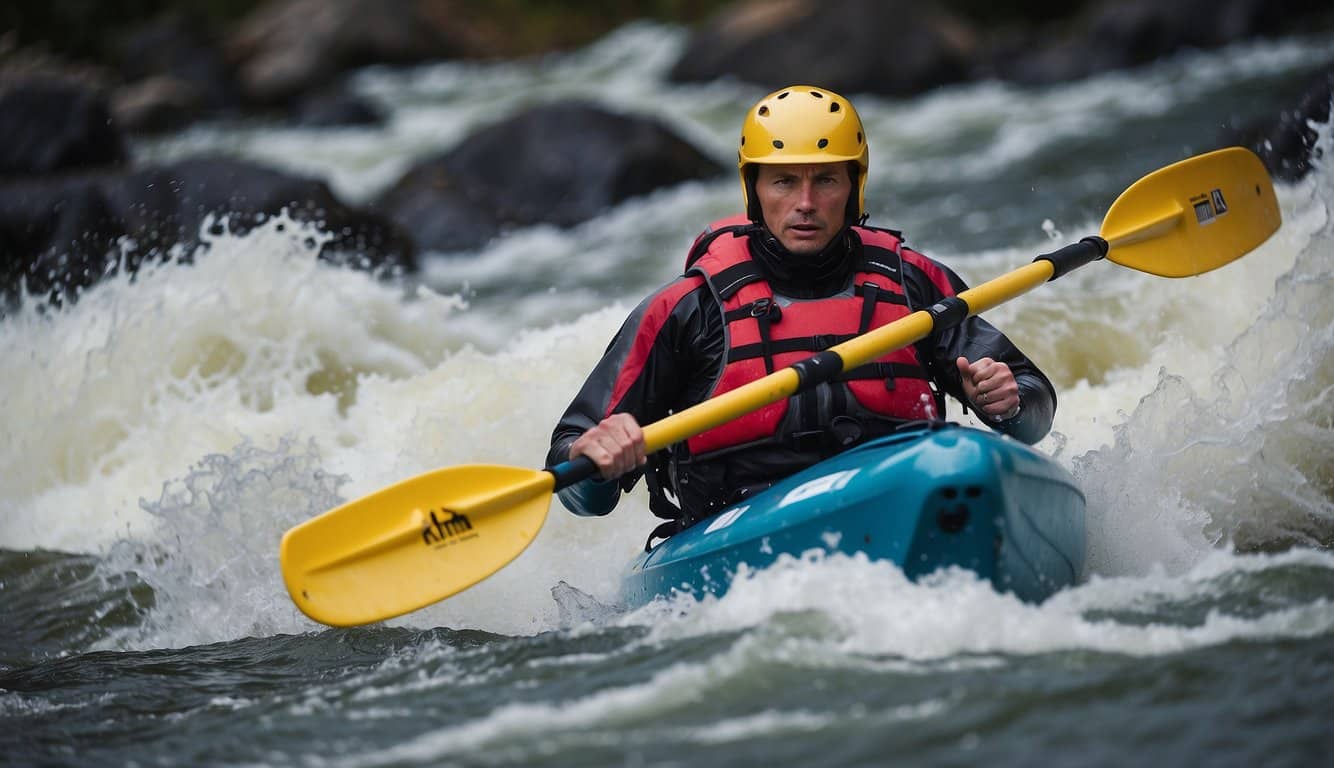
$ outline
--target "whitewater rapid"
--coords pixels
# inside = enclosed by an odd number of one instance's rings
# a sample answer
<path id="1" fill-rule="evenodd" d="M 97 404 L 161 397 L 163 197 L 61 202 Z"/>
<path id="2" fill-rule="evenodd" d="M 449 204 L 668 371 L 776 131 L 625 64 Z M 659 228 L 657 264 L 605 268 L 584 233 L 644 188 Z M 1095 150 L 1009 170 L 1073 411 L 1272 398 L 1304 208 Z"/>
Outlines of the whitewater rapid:
<path id="1" fill-rule="evenodd" d="M 98 554 L 108 572 L 134 570 L 157 596 L 148 621 L 107 644 L 159 648 L 311 629 L 283 592 L 276 542 L 286 528 L 349 499 L 436 467 L 481 462 L 541 467 L 552 426 L 637 298 L 676 272 L 689 241 L 707 220 L 733 211 L 734 179 L 662 190 L 568 231 L 542 226 L 512 233 L 475 254 L 428 257 L 420 277 L 393 283 L 316 260 L 321 234 L 281 216 L 245 235 L 211 234 L 191 263 L 168 263 L 103 281 L 66 308 L 26 305 L 0 322 L 0 357 L 8 369 L 0 405 L 0 547 Z M 987 313 L 1057 382 L 1060 404 L 1052 434 L 1038 446 L 1073 471 L 1089 498 L 1086 583 L 1040 606 L 1024 605 L 959 573 L 912 585 L 886 565 L 840 559 L 799 562 L 744 583 L 722 600 L 664 624 L 663 632 L 698 632 L 819 607 L 843 625 L 851 647 L 912 657 L 932 654 L 922 637 L 885 633 L 902 620 L 944 622 L 931 640 L 946 654 L 1038 651 L 1073 646 L 1150 653 L 1274 631 L 1327 631 L 1331 616 L 1322 599 L 1241 624 L 1222 617 L 1168 630 L 1103 626 L 1079 613 L 1158 595 L 1209 592 L 1220 579 L 1269 569 L 1334 567 L 1324 550 L 1334 532 L 1331 333 L 1334 171 L 1322 163 L 1308 180 L 1279 189 L 1284 228 L 1254 253 L 1214 273 L 1174 282 L 1099 263 Z M 1094 232 L 1117 187 L 1154 167 L 1074 173 L 1065 183 L 1102 202 L 1048 209 L 1041 191 L 1016 220 L 949 193 L 910 205 L 897 188 L 950 174 L 959 186 L 1022 174 L 1063 142 L 1159 114 L 1185 98 L 1173 79 L 1190 72 L 1198 89 L 1245 72 L 1281 71 L 1329 49 L 1285 43 L 1242 47 L 1234 56 L 1183 57 L 1150 71 L 1026 95 L 993 83 L 942 92 L 911 103 L 864 98 L 875 155 L 884 168 L 876 217 L 923 225 L 952 214 L 962 233 L 925 249 L 976 283 L 1021 265 L 1038 253 Z M 596 94 L 626 109 L 661 111 L 663 102 L 690 107 L 672 123 L 714 154 L 726 155 L 734 106 L 752 95 L 743 85 L 635 88 L 667 62 L 678 39 L 636 26 L 554 66 L 550 79 L 523 65 L 429 67 L 406 75 L 371 70 L 362 76 L 362 88 L 399 106 L 379 134 L 350 131 L 314 142 L 301 131 L 204 127 L 140 152 L 149 159 L 231 144 L 305 170 L 325 169 L 350 199 L 366 199 L 416 157 L 534 95 L 588 95 L 587 74 L 599 77 Z M 481 586 L 393 623 L 536 635 L 568 623 L 551 591 L 563 582 L 607 604 L 615 602 L 619 576 L 654 524 L 640 487 L 606 519 L 576 519 L 556 505 L 532 548 Z M 1011 630 L 994 646 L 960 618 L 980 615 Z M 932 144 L 931 125 L 950 124 L 957 144 Z M 968 233 L 1003 227 L 992 245 Z M 489 102 L 476 97 L 493 90 L 511 95 Z M 652 612 L 615 620 L 649 623 Z"/>

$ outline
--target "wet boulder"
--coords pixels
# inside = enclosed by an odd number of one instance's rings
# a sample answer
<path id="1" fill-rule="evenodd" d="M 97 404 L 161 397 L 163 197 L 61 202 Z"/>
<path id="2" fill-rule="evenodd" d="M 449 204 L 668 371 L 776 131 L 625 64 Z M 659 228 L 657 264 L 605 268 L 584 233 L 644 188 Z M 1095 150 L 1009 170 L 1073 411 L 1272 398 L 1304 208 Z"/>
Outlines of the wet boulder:
<path id="1" fill-rule="evenodd" d="M 539 106 L 473 133 L 452 150 L 416 165 L 374 204 L 412 234 L 420 250 L 453 251 L 477 248 L 506 228 L 546 223 L 566 227 L 591 219 L 620 202 L 684 181 L 714 177 L 724 172 L 722 166 L 654 120 L 613 113 L 590 103 L 568 102 Z"/>
<path id="2" fill-rule="evenodd" d="M 293 111 L 293 120 L 298 125 L 317 128 L 353 126 L 368 126 L 384 124 L 384 116 L 376 105 L 352 91 L 346 82 L 340 82 L 317 90 L 300 98 Z"/>
<path id="3" fill-rule="evenodd" d="M 1220 144 L 1245 146 L 1257 153 L 1274 179 L 1284 181 L 1298 181 L 1312 170 L 1312 161 L 1319 155 L 1318 136 L 1314 126 L 1328 123 L 1331 118 L 1331 101 L 1334 97 L 1334 68 L 1330 68 L 1312 80 L 1304 92 L 1291 109 L 1285 109 L 1275 117 L 1253 121 L 1240 127 L 1224 129 Z"/>
<path id="4" fill-rule="evenodd" d="M 205 108 L 196 89 L 189 84 L 171 76 L 152 76 L 116 89 L 112 96 L 111 107 L 117 124 L 130 134 L 156 134 L 181 129 L 203 116 Z"/>
<path id="5" fill-rule="evenodd" d="M 371 212 L 351 208 L 338 201 L 323 182 L 290 175 L 243 161 L 225 158 L 197 158 L 125 173 L 103 173 L 0 181 L 0 244 L 9 258 L 4 274 L 4 292 L 12 300 L 22 281 L 30 294 L 58 299 L 70 296 L 118 268 L 133 271 L 148 260 L 177 255 L 187 258 L 202 241 L 201 231 L 211 219 L 217 232 L 225 225 L 235 232 L 245 232 L 264 219 L 286 210 L 294 220 L 316 222 L 333 237 L 319 251 L 322 259 L 378 271 L 411 270 L 415 265 L 411 242 L 388 219 Z"/>
<path id="6" fill-rule="evenodd" d="M 1180 0 L 1171 3 L 1160 0 L 1101 0 L 1090 4 L 1072 20 L 1046 26 L 1021 28 L 1011 27 L 993 36 L 977 68 L 978 73 L 1028 85 L 1041 85 L 1071 81 L 1104 72 L 1143 65 L 1186 49 L 1211 49 L 1247 39 L 1299 29 L 1303 19 L 1328 11 L 1312 0 Z"/>
<path id="7" fill-rule="evenodd" d="M 158 250 L 180 243 L 192 245 L 198 242 L 199 232 L 208 216 L 225 215 L 233 231 L 247 232 L 254 223 L 286 210 L 295 220 L 316 222 L 334 237 L 321 250 L 321 258 L 364 268 L 411 268 L 412 248 L 396 227 L 378 215 L 349 207 L 338 201 L 324 182 L 285 173 L 244 161 L 218 157 L 200 157 L 129 173 L 103 186 L 111 208 L 125 222 L 127 231 Z"/>
<path id="8" fill-rule="evenodd" d="M 124 230 L 117 222 L 100 187 L 101 178 L 90 174 L 70 177 L 50 177 L 16 180 L 0 180 L 0 251 L 5 257 L 0 260 L 0 295 L 7 306 L 22 292 L 41 297 L 60 298 L 96 282 L 114 267 L 113 253 L 115 240 Z"/>
<path id="9" fill-rule="evenodd" d="M 1068 3 L 986 3 L 976 0 L 742 0 L 727 5 L 698 28 L 669 75 L 676 82 L 706 82 L 729 77 L 771 88 L 801 83 L 821 86 L 848 94 L 863 92 L 892 96 L 913 96 L 943 85 L 991 78 L 1036 85 L 1073 81 L 1103 72 L 1142 65 L 1188 48 L 1209 49 L 1260 36 L 1300 32 L 1311 23 L 1329 25 L 1328 0 L 1091 0 Z"/>
<path id="10" fill-rule="evenodd" d="M 112 121 L 107 98 L 100 90 L 58 77 L 38 76 L 0 81 L 0 177 L 57 172 L 79 169 L 122 165 L 128 158 L 123 138 Z"/>
<path id="11" fill-rule="evenodd" d="M 211 114 L 235 112 L 243 107 L 244 102 L 232 68 L 224 58 L 220 40 L 206 25 L 190 17 L 177 13 L 169 13 L 133 26 L 117 38 L 116 63 L 122 77 L 127 84 L 168 81 L 186 95 L 172 94 L 175 101 L 186 99 L 203 111 Z"/>
<path id="12" fill-rule="evenodd" d="M 444 253 L 476 249 L 502 233 L 501 217 L 487 190 L 481 185 L 462 180 L 449 170 L 444 158 L 422 163 L 413 168 L 375 202 L 373 207 L 388 216 L 410 234 L 419 251 L 432 251 Z"/>
<path id="13" fill-rule="evenodd" d="M 919 3 L 908 0 L 784 0 L 780 2 L 753 1 L 729 5 L 696 31 L 669 76 L 675 82 L 707 82 L 728 76 L 774 89 L 794 84 L 813 84 L 846 93 L 865 92 L 905 97 L 969 78 L 979 33 L 968 22 L 933 3 Z"/>
<path id="14" fill-rule="evenodd" d="M 286 103 L 299 94 L 325 86 L 350 69 L 371 64 L 408 64 L 452 58 L 477 52 L 467 38 L 467 16 L 451 11 L 450 5 L 439 0 L 411 2 L 381 2 L 377 0 L 275 0 L 262 5 L 242 19 L 225 44 L 230 59 L 238 63 L 238 76 L 244 93 L 254 101 L 271 104 Z"/>

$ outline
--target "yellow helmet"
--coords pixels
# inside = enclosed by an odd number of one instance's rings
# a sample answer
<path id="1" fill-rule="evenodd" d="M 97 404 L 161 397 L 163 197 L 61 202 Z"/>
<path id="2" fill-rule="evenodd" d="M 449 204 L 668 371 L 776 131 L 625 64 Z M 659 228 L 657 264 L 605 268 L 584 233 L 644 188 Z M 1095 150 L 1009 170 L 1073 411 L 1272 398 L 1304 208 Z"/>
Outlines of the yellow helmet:
<path id="1" fill-rule="evenodd" d="M 856 199 L 849 201 L 849 221 L 857 221 L 865 211 L 865 190 L 869 160 L 868 148 L 862 123 L 853 105 L 845 98 L 829 90 L 810 86 L 798 85 L 776 91 L 764 97 L 749 110 L 743 123 L 738 156 L 738 167 L 746 210 L 753 220 L 760 221 L 758 202 L 752 194 L 753 175 L 748 178 L 747 169 L 751 164 L 798 164 L 854 161 L 858 167 Z"/>

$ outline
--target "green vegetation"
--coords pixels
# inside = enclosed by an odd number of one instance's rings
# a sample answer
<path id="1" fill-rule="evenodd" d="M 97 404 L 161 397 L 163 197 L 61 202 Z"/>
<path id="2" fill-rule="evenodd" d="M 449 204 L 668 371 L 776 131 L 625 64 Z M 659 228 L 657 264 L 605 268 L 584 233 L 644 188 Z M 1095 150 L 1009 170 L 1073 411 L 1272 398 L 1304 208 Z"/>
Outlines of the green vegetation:
<path id="1" fill-rule="evenodd" d="M 264 4 L 264 0 L 21 0 L 0 5 L 0 48 L 35 47 L 74 59 L 106 61 L 114 57 L 117 34 L 129 27 L 168 12 L 181 14 L 199 21 L 208 28 L 221 29 Z M 497 41 L 498 53 L 512 55 L 585 44 L 623 24 L 643 18 L 694 23 L 727 4 L 727 0 L 458 0 L 440 4 L 468 18 Z"/>
<path id="2" fill-rule="evenodd" d="M 443 9 L 466 18 L 484 36 L 495 41 L 495 52 L 503 57 L 583 45 L 624 24 L 642 18 L 690 24 L 697 24 L 735 0 L 438 0 Z M 71 58 L 105 62 L 114 56 L 117 35 L 124 29 L 167 12 L 187 15 L 214 29 L 224 28 L 264 4 L 266 0 L 20 0 L 0 4 L 0 55 L 6 48 L 36 47 Z M 992 0 L 943 0 L 942 5 L 959 14 L 984 23 L 1009 22 L 1040 22 L 1074 14 L 1085 4 L 1084 0 L 1035 0 L 1009 3 Z"/>

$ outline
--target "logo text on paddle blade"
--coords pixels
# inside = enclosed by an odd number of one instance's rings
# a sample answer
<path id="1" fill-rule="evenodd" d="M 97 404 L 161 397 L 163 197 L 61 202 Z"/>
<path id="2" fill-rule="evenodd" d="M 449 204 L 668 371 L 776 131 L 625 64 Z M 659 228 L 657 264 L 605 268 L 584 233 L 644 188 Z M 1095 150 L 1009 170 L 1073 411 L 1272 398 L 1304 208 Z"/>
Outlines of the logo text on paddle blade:
<path id="1" fill-rule="evenodd" d="M 423 542 L 428 546 L 438 546 L 472 538 L 478 536 L 467 516 L 452 511 L 442 510 L 430 510 L 430 522 L 423 526 L 422 533 Z"/>
<path id="2" fill-rule="evenodd" d="M 1190 198 L 1190 203 L 1195 212 L 1198 224 L 1203 225 L 1208 224 L 1228 212 L 1228 207 L 1221 189 L 1215 188 L 1207 194 L 1199 194 Z"/>

